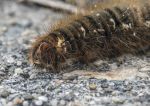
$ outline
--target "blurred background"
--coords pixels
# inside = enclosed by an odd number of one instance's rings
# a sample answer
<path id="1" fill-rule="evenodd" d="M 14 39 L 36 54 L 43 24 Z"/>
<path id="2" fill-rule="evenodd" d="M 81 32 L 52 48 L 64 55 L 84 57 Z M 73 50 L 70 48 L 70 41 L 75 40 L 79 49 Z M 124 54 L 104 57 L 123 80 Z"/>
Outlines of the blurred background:
<path id="1" fill-rule="evenodd" d="M 51 26 L 60 19 L 64 18 L 71 14 L 74 14 L 79 13 L 83 10 L 84 12 L 84 9 L 93 4 L 96 3 L 103 1 L 104 0 L 0 0 L 0 42 L 5 48 L 5 50 L 11 51 L 11 49 L 16 47 L 24 42 L 29 43 L 26 45 L 27 44 L 22 44 L 27 47 L 24 48 L 28 48 L 29 44 L 31 43 L 30 40 L 50 29 Z"/>

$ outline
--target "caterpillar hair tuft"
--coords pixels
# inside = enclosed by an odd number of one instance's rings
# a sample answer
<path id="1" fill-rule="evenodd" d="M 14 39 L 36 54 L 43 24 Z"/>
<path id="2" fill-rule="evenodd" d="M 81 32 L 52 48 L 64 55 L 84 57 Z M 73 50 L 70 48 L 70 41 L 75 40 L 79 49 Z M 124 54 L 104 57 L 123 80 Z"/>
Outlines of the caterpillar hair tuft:
<path id="1" fill-rule="evenodd" d="M 33 44 L 29 54 L 31 63 L 38 67 L 42 68 L 46 68 L 53 71 L 50 72 L 59 72 L 61 67 L 67 64 L 67 61 L 81 61 L 85 63 L 89 63 L 94 61 L 98 59 L 102 59 L 119 56 L 126 53 L 136 53 L 137 49 L 141 49 L 141 50 L 145 47 L 150 47 L 150 7 L 149 0 L 145 1 L 141 0 L 113 0 L 110 2 L 104 3 L 100 3 L 93 7 L 97 8 L 92 8 L 84 14 L 75 15 L 68 19 L 62 20 L 53 27 L 49 32 L 42 36 L 38 38 L 34 44 Z"/>

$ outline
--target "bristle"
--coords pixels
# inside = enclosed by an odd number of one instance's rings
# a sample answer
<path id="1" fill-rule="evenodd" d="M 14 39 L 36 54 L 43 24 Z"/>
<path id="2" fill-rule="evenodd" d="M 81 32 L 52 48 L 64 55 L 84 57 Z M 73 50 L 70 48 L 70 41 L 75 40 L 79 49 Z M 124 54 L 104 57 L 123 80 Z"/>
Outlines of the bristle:
<path id="1" fill-rule="evenodd" d="M 102 59 L 120 56 L 120 55 L 124 54 L 129 53 L 135 54 L 138 48 L 143 49 L 145 47 L 150 46 L 150 5 L 146 2 L 142 4 L 140 0 L 111 0 L 111 2 L 99 4 L 96 7 L 98 8 L 91 10 L 94 12 L 86 12 L 85 14 L 72 16 L 68 19 L 62 20 L 50 30 L 50 32 L 45 34 L 44 36 L 39 38 L 33 45 L 32 49 L 30 53 L 30 59 L 36 66 L 44 68 L 51 69 L 56 72 L 60 71 L 60 68 L 66 66 L 67 60 L 77 61 L 81 61 L 87 64 L 98 59 Z"/>

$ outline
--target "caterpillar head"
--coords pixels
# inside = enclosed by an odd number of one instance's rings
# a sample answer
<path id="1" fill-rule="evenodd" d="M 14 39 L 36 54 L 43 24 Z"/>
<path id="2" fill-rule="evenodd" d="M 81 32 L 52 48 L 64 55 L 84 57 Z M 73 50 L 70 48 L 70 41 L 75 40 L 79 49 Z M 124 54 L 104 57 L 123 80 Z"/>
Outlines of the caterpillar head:
<path id="1" fill-rule="evenodd" d="M 65 55 L 64 57 L 65 52 L 65 48 L 63 46 L 64 39 L 63 38 L 59 38 L 55 36 L 48 35 L 48 36 L 41 37 L 37 39 L 35 43 L 34 43 L 30 52 L 30 62 L 36 66 L 38 67 L 50 69 L 54 70 L 58 68 L 59 68 L 60 64 L 65 62 Z"/>

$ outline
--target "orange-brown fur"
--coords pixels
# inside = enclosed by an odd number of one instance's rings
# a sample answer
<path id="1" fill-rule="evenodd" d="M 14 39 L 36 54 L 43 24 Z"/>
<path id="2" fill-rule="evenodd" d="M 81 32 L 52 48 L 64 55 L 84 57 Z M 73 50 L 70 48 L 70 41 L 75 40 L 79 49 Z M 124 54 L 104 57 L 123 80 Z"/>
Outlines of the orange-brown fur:
<path id="1" fill-rule="evenodd" d="M 121 54 L 128 53 L 135 53 L 139 47 L 141 49 L 146 46 L 150 46 L 150 27 L 145 25 L 146 22 L 150 20 L 148 20 L 144 19 L 146 15 L 150 10 L 144 9 L 145 7 L 144 8 L 145 3 L 141 3 L 142 1 L 140 0 L 111 0 L 110 2 L 97 4 L 96 6 L 90 8 L 89 11 L 85 12 L 84 14 L 74 15 L 64 19 L 64 20 L 59 21 L 55 26 L 49 30 L 51 31 L 47 33 L 41 37 L 39 37 L 33 45 L 31 50 L 30 53 L 30 59 L 31 63 L 36 65 L 36 66 L 44 68 L 53 69 L 54 72 L 58 72 L 55 70 L 58 69 L 63 65 L 67 64 L 67 60 L 78 61 L 83 61 L 84 63 L 88 63 L 93 61 L 99 58 L 102 59 L 109 57 L 120 56 Z M 94 20 L 95 19 L 97 19 L 95 15 L 98 13 L 102 14 L 102 13 L 105 9 L 110 8 L 111 11 L 115 8 L 113 7 L 117 7 L 122 10 L 124 6 L 127 11 L 132 12 L 133 11 L 133 16 L 128 16 L 127 17 L 132 19 L 128 19 L 128 21 L 133 21 L 136 23 L 130 23 L 134 25 L 132 27 L 128 26 L 126 26 L 126 22 L 122 21 L 121 17 L 119 13 L 118 12 L 116 16 L 121 23 L 121 24 L 116 25 L 118 23 L 114 22 L 115 26 L 113 30 L 113 25 L 111 26 L 110 22 L 103 23 L 102 19 L 98 22 L 101 22 L 106 25 L 102 25 L 104 29 L 105 33 L 101 30 L 100 33 L 102 32 L 102 37 L 99 33 L 98 35 L 99 29 L 96 29 L 96 25 L 98 25 L 99 24 L 94 24 L 94 22 L 89 22 Z M 76 20 L 79 20 L 78 24 L 81 24 L 83 21 L 86 26 L 88 30 L 88 33 L 86 30 L 85 26 L 81 25 L 80 29 L 75 28 L 75 24 L 74 26 Z M 112 24 L 115 19 L 113 16 L 113 14 L 109 13 L 109 16 L 113 17 L 112 20 L 113 18 Z M 74 32 L 71 31 L 70 27 L 74 27 Z M 110 23 L 109 29 L 106 28 L 108 23 L 109 25 Z M 64 36 L 65 33 L 67 33 L 67 37 Z M 109 35 L 108 36 L 103 36 L 103 34 Z M 123 14 L 128 15 L 127 13 L 123 13 Z M 92 17 L 91 16 L 95 18 L 91 19 L 90 18 Z M 83 36 L 77 36 L 78 34 Z M 118 10 L 115 10 L 115 14 L 116 12 Z M 116 32 L 118 30 L 121 32 Z M 83 16 L 87 16 L 86 18 Z M 128 14 L 131 15 L 132 13 Z M 89 21 L 86 20 L 89 19 Z M 77 32 L 80 31 L 82 32 Z"/>

